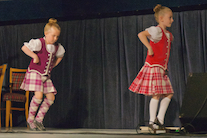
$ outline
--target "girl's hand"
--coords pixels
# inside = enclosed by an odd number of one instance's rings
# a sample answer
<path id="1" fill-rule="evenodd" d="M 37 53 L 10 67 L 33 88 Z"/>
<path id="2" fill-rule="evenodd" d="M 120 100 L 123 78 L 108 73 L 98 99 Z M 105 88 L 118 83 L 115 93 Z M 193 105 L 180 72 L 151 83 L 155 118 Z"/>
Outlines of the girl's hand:
<path id="1" fill-rule="evenodd" d="M 36 55 L 33 59 L 33 63 L 39 63 L 39 57 Z"/>
<path id="2" fill-rule="evenodd" d="M 24 45 L 23 47 L 22 45 L 22 50 L 24 53 L 32 58 L 33 58 L 33 63 L 39 63 L 39 58 L 36 53 L 35 53 L 28 48 L 26 48 L 28 47 Z"/>
<path id="3" fill-rule="evenodd" d="M 154 54 L 153 49 L 150 47 L 148 50 L 148 54 L 149 56 L 153 56 Z"/>
<path id="4" fill-rule="evenodd" d="M 164 75 L 168 75 L 168 69 L 166 69 Z"/>

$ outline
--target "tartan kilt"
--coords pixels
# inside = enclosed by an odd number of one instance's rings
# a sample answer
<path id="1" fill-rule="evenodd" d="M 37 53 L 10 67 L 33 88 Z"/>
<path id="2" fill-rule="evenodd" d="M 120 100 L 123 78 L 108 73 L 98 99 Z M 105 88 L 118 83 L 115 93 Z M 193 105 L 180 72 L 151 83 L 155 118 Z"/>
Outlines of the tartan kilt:
<path id="1" fill-rule="evenodd" d="M 147 95 L 151 95 L 166 94 L 174 93 L 171 83 L 168 76 L 164 74 L 166 73 L 165 72 L 161 67 L 155 66 L 151 67 L 147 64 L 145 62 L 145 64 L 140 71 L 132 83 L 129 88 L 130 91 L 141 94 Z"/>
<path id="2" fill-rule="evenodd" d="M 22 89 L 26 91 L 30 91 L 34 92 L 36 91 L 43 92 L 45 94 L 51 93 L 51 92 L 55 94 L 53 95 L 57 94 L 57 91 L 54 86 L 51 79 L 49 77 L 43 76 L 42 76 L 36 72 L 29 72 L 27 71 L 25 75 L 25 77 L 20 87 Z"/>

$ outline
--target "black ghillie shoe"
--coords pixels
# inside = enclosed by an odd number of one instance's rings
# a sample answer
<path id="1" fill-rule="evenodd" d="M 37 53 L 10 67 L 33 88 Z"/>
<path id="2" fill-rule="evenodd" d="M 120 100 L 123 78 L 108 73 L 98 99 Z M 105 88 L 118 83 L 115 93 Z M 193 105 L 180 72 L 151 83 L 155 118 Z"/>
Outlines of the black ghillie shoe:
<path id="1" fill-rule="evenodd" d="M 36 125 L 34 129 L 32 126 L 31 128 L 32 124 L 27 122 L 28 125 L 30 130 L 33 131 L 37 131 Z"/>
<path id="2" fill-rule="evenodd" d="M 156 116 L 155 122 L 154 120 L 154 123 L 159 126 L 159 129 L 165 129 L 164 125 L 160 123 L 160 122 Z"/>
<path id="3" fill-rule="evenodd" d="M 42 123 L 43 122 L 39 122 L 35 120 L 34 119 L 34 124 L 35 124 L 38 130 L 42 131 L 46 131 L 46 129 Z"/>
<path id="4" fill-rule="evenodd" d="M 155 133 L 155 128 L 152 126 L 155 124 L 149 124 L 148 129 L 151 133 Z"/>

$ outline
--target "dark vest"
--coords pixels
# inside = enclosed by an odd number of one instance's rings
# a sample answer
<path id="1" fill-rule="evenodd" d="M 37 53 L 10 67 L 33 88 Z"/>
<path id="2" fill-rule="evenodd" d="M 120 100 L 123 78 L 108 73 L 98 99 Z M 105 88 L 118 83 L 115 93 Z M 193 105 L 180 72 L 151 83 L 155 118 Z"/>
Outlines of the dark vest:
<path id="1" fill-rule="evenodd" d="M 39 73 L 41 75 L 50 75 L 51 71 L 52 71 L 55 58 L 56 53 L 59 47 L 57 43 L 55 46 L 55 51 L 54 53 L 50 53 L 47 51 L 44 38 L 40 38 L 41 44 L 42 42 L 42 46 L 41 50 L 36 53 L 39 58 L 39 63 L 33 63 L 33 58 L 31 61 L 29 65 L 28 71 L 30 72 L 33 71 Z"/>

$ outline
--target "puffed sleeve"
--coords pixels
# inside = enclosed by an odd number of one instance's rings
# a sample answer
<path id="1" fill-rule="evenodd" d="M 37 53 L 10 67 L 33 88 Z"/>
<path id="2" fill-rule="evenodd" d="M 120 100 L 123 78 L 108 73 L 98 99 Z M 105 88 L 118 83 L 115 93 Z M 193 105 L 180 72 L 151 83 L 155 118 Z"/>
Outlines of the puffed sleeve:
<path id="1" fill-rule="evenodd" d="M 56 57 L 63 57 L 65 52 L 65 51 L 64 47 L 60 44 L 59 43 L 59 47 L 56 53 Z"/>
<path id="2" fill-rule="evenodd" d="M 156 43 L 160 41 L 162 37 L 162 31 L 160 27 L 152 26 L 146 29 L 149 33 L 150 35 L 148 38 L 152 41 Z"/>
<path id="3" fill-rule="evenodd" d="M 41 41 L 38 39 L 32 39 L 28 42 L 24 42 L 24 45 L 28 47 L 26 48 L 28 48 L 32 51 L 40 51 L 42 46 Z"/>

